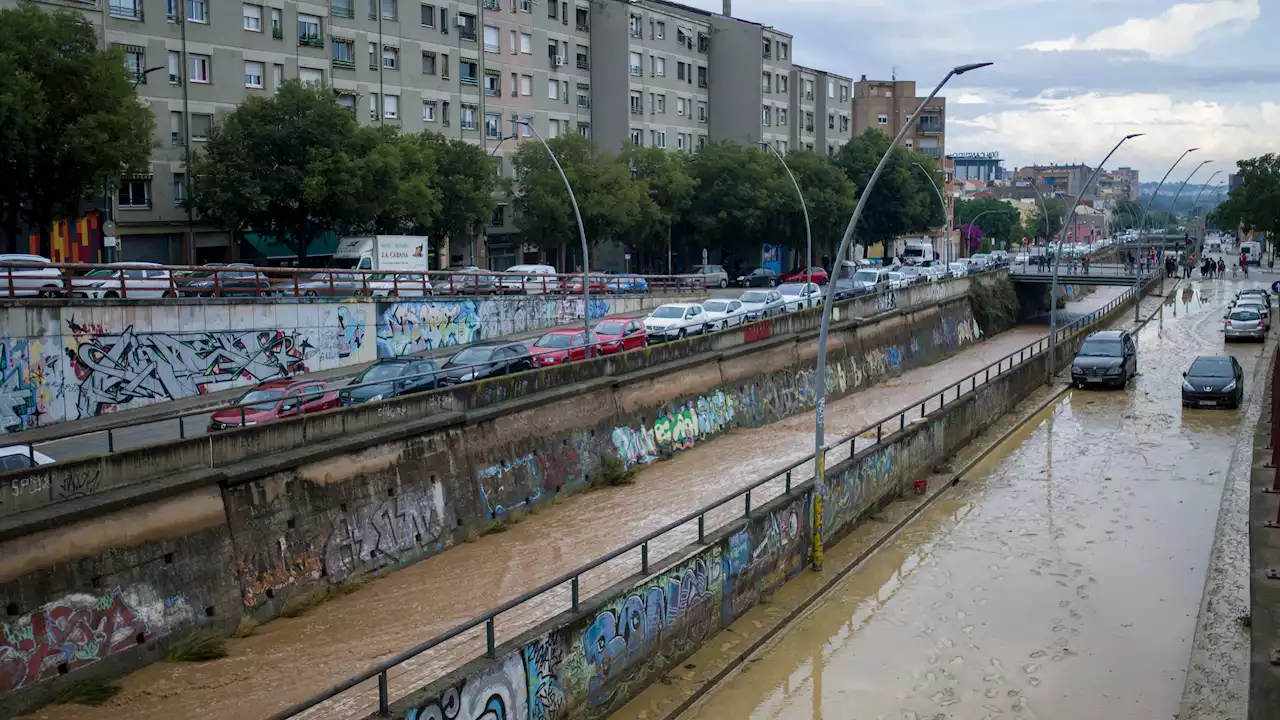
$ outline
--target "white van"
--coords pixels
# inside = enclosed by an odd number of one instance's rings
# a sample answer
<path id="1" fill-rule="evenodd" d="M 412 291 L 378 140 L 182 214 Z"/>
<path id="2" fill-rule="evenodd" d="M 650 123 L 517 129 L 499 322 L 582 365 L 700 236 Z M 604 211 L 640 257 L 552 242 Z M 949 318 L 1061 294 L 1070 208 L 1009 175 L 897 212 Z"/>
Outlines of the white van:
<path id="1" fill-rule="evenodd" d="M 543 264 L 521 264 L 508 267 L 505 272 L 511 274 L 502 276 L 500 283 L 504 293 L 543 294 L 554 293 L 560 291 L 560 284 L 556 271 L 552 266 Z"/>
<path id="2" fill-rule="evenodd" d="M 1239 245 L 1241 255 L 1246 256 L 1248 264 L 1253 265 L 1260 265 L 1261 259 L 1261 247 L 1259 242 L 1241 242 Z"/>

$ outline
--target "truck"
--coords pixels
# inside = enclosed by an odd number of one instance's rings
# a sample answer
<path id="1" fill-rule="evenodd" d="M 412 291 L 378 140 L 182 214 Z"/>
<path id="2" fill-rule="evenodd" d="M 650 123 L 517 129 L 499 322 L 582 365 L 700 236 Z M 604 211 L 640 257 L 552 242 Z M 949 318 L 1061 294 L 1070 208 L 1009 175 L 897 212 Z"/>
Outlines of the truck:
<path id="1" fill-rule="evenodd" d="M 336 267 L 364 270 L 384 271 L 391 273 L 428 271 L 429 238 L 425 236 L 385 235 L 343 237 L 334 253 L 332 265 Z"/>
<path id="2" fill-rule="evenodd" d="M 931 241 L 919 240 L 920 241 L 912 240 L 906 242 L 903 254 L 904 264 L 916 266 L 930 264 L 935 260 L 935 256 L 933 246 Z"/>

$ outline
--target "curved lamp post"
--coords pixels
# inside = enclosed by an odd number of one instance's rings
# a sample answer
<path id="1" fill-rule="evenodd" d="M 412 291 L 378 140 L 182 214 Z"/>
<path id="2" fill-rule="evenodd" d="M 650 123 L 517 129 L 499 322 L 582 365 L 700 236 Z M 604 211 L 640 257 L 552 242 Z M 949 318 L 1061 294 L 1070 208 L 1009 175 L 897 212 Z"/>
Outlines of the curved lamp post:
<path id="1" fill-rule="evenodd" d="M 1203 166 L 1212 162 L 1212 160 L 1205 160 L 1199 164 L 1179 187 L 1171 204 L 1171 211 L 1176 215 L 1176 204 L 1181 193 L 1191 179 Z M 1167 252 L 1167 243 L 1165 234 L 1162 230 L 1161 241 L 1161 253 Z M 1164 273 L 1161 273 L 1161 295 L 1163 295 L 1164 281 Z"/>
<path id="2" fill-rule="evenodd" d="M 1200 190 L 1197 194 L 1192 206 L 1192 219 L 1194 220 L 1200 216 L 1197 212 L 1202 194 L 1213 179 L 1223 172 L 1219 170 L 1214 172 L 1202 186 Z M 1200 230 L 1198 239 L 1200 243 L 1203 243 L 1203 237 L 1204 233 L 1203 228 L 1205 222 L 1201 222 L 1202 226 Z"/>
<path id="3" fill-rule="evenodd" d="M 788 175 L 800 200 L 805 224 L 807 253 L 805 271 L 806 283 L 812 283 L 812 274 L 811 270 L 813 265 L 812 244 L 810 221 L 806 202 L 796 179 L 783 157 L 773 146 L 766 142 L 761 141 L 756 143 L 771 152 L 781 163 Z"/>
<path id="4" fill-rule="evenodd" d="M 823 558 L 823 514 L 825 459 L 825 393 L 826 353 L 829 327 L 838 283 L 834 278 L 828 285 L 824 300 L 817 352 L 815 384 L 816 388 L 814 483 L 812 510 L 813 514 L 813 552 L 812 565 L 815 570 L 821 570 Z M 896 147 L 911 128 L 917 116 L 934 98 L 951 78 L 993 64 L 986 62 L 954 67 L 918 106 L 891 142 L 863 189 L 836 253 L 834 263 L 839 277 L 839 268 L 869 197 Z"/>
<path id="5" fill-rule="evenodd" d="M 516 121 L 514 125 L 521 125 L 528 128 L 546 150 L 565 185 L 571 202 L 579 232 L 583 255 L 583 264 L 582 279 L 583 283 L 582 294 L 584 302 L 584 344 L 588 348 L 587 357 L 591 356 L 591 327 L 589 281 L 589 250 L 585 230 L 576 198 L 571 185 L 564 171 L 554 153 L 545 140 L 529 121 Z"/>
<path id="6" fill-rule="evenodd" d="M 1042 215 L 1046 224 L 1046 254 L 1048 251 L 1050 240 L 1052 235 L 1049 231 L 1050 227 L 1049 215 L 1046 203 L 1039 187 L 1033 178 L 1029 177 L 1027 180 L 1033 189 L 1035 197 L 1038 201 L 1042 211 Z"/>
<path id="7" fill-rule="evenodd" d="M 996 209 L 983 211 L 977 215 L 967 223 L 962 223 L 962 225 L 967 224 L 972 228 L 976 224 L 978 219 L 987 214 L 1007 212 L 1017 212 L 1016 208 L 1010 207 L 1006 209 Z M 981 230 L 980 226 L 978 230 Z"/>
<path id="8" fill-rule="evenodd" d="M 1054 253 L 1050 302 L 1049 361 L 1047 367 L 1046 383 L 1050 383 L 1057 367 L 1056 345 L 1057 341 L 1057 292 L 1061 253 L 1061 246 L 1066 234 L 1072 226 L 1080 202 L 1085 192 L 1093 185 L 1105 164 L 1119 149 L 1127 141 L 1143 135 L 1145 133 L 1134 133 L 1122 138 L 1095 168 L 1093 172 L 1082 188 L 1076 194 L 1075 199 L 1064 221 Z"/>
<path id="9" fill-rule="evenodd" d="M 928 170 L 918 163 L 913 162 L 912 165 L 917 168 L 926 176 L 940 203 L 946 222 L 946 238 L 945 242 L 947 251 L 945 258 L 945 262 L 949 265 L 951 261 L 951 248 L 953 225 L 953 216 L 948 210 L 946 201 L 932 175 Z"/>
<path id="10" fill-rule="evenodd" d="M 1166 173 L 1160 182 L 1143 210 L 1139 225 L 1139 231 L 1137 247 L 1139 254 L 1134 258 L 1140 262 L 1142 247 L 1142 239 L 1150 209 L 1158 196 L 1160 190 L 1172 172 L 1189 153 L 1196 151 L 1200 148 L 1190 148 L 1182 153 Z M 1134 303 L 1135 311 L 1135 322 L 1140 321 L 1140 299 L 1141 279 L 1135 265 Z"/>

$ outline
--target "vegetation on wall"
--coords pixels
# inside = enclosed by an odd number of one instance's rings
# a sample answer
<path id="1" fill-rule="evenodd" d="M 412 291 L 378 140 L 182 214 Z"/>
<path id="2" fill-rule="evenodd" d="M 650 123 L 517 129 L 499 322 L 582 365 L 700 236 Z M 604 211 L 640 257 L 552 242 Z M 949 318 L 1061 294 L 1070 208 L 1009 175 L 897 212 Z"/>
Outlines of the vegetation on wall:
<path id="1" fill-rule="evenodd" d="M 1020 308 L 1013 282 L 1006 275 L 994 279 L 986 280 L 974 277 L 970 280 L 969 297 L 972 313 L 984 336 L 995 334 L 1012 328 L 1017 324 Z"/>

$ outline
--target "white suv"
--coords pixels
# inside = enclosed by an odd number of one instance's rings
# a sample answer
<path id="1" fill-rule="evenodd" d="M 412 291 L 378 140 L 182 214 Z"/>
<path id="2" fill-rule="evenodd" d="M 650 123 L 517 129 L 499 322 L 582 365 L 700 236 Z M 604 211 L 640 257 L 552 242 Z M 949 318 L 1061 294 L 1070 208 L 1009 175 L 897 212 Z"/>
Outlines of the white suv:
<path id="1" fill-rule="evenodd" d="M 52 261 L 42 256 L 22 254 L 0 254 L 0 297 L 30 296 L 51 297 L 62 296 L 64 287 L 60 271 L 52 266 Z M 3 267 L 9 263 L 20 263 L 32 265 L 41 265 L 45 267 Z"/>
<path id="2" fill-rule="evenodd" d="M 653 339 L 662 340 L 679 339 L 696 334 L 701 334 L 707 331 L 709 318 L 703 307 L 696 303 L 673 303 L 661 305 L 643 320 L 648 335 Z"/>

